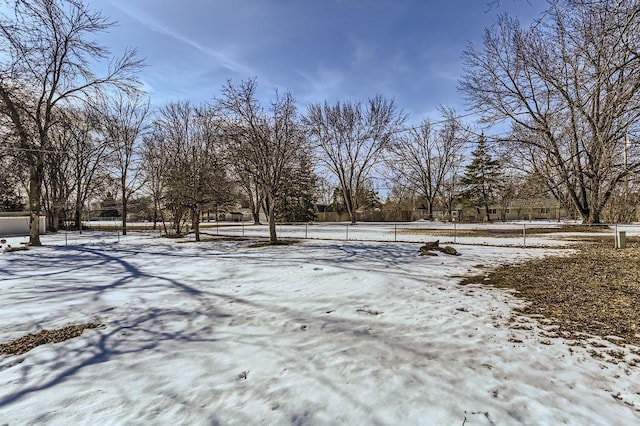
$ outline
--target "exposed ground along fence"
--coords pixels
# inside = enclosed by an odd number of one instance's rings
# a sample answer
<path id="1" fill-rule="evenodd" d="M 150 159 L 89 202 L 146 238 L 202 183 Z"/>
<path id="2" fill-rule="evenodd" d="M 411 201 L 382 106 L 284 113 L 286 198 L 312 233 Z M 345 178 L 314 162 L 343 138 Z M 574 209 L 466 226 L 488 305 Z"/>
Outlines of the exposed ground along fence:
<path id="1" fill-rule="evenodd" d="M 350 241 L 421 242 L 438 240 L 442 243 L 451 244 L 471 244 L 517 246 L 557 246 L 593 240 L 615 241 L 621 230 L 629 240 L 640 238 L 640 224 L 624 225 L 617 224 L 605 225 L 585 225 L 558 223 L 535 222 L 487 224 L 469 224 L 430 222 L 418 222 L 416 223 L 362 223 L 354 225 L 346 223 L 322 223 L 291 225 L 277 225 L 278 237 L 284 239 L 316 239 Z M 206 237 L 241 237 L 268 238 L 268 228 L 264 225 L 252 225 L 243 224 L 236 226 L 222 226 L 202 229 Z"/>

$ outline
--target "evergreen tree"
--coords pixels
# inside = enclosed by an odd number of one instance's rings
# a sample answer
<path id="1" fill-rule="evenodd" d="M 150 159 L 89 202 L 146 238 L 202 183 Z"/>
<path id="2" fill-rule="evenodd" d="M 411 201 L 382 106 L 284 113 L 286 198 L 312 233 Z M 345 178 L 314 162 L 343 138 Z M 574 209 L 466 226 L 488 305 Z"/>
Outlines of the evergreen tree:
<path id="1" fill-rule="evenodd" d="M 482 135 L 475 150 L 472 153 L 472 162 L 465 168 L 465 173 L 460 182 L 464 188 L 459 197 L 467 204 L 476 206 L 479 214 L 481 207 L 484 207 L 487 220 L 490 221 L 489 210 L 489 205 L 493 203 L 499 191 L 502 181 L 502 176 L 499 161 L 492 159 L 488 149 L 484 135 Z"/>
<path id="2" fill-rule="evenodd" d="M 0 211 L 19 211 L 23 209 L 24 205 L 23 200 L 17 189 L 17 181 L 14 176 L 12 176 L 6 171 L 0 171 Z"/>
<path id="3" fill-rule="evenodd" d="M 111 192 L 107 192 L 106 196 L 102 199 L 101 206 L 102 211 L 101 212 L 100 217 L 107 218 L 116 218 L 122 216 L 117 206 L 116 200 L 114 196 Z"/>
<path id="4" fill-rule="evenodd" d="M 276 214 L 278 221 L 291 222 L 308 222 L 315 219 L 316 211 L 316 200 L 317 178 L 313 170 L 310 159 L 305 153 L 299 160 L 298 164 L 292 166 L 287 169 L 284 184 L 281 188 L 281 196 L 277 199 Z"/>
<path id="5" fill-rule="evenodd" d="M 26 175 L 23 167 L 20 166 L 16 157 L 7 155 L 0 155 L 0 211 L 20 211 L 25 207 L 24 200 L 19 188 L 22 187 L 26 189 L 24 182 L 26 182 Z"/>
<path id="6" fill-rule="evenodd" d="M 338 187 L 334 189 L 332 197 L 331 210 L 332 212 L 336 213 L 340 213 L 340 214 L 344 212 L 344 198 L 342 189 Z"/>

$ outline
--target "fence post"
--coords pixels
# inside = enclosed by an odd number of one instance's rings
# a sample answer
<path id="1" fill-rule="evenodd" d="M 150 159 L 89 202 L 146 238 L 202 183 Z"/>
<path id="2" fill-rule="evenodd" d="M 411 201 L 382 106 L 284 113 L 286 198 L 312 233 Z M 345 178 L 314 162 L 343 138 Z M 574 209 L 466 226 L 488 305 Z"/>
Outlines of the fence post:
<path id="1" fill-rule="evenodd" d="M 305 237 L 303 238 L 308 239 L 308 224 L 305 224 Z"/>
<path id="2" fill-rule="evenodd" d="M 626 231 L 620 231 L 618 230 L 618 226 L 616 223 L 615 228 L 615 248 L 618 249 L 622 249 L 626 248 Z"/>
<path id="3" fill-rule="evenodd" d="M 523 224 L 523 247 L 526 247 L 526 224 L 527 223 Z"/>
<path id="4" fill-rule="evenodd" d="M 453 243 L 456 244 L 457 242 L 457 224 L 454 220 L 453 224 L 454 226 L 454 234 Z"/>
<path id="5" fill-rule="evenodd" d="M 394 242 L 397 242 L 397 225 L 398 224 L 394 223 Z"/>
<path id="6" fill-rule="evenodd" d="M 349 241 L 349 224 L 347 224 L 346 229 L 346 241 Z"/>

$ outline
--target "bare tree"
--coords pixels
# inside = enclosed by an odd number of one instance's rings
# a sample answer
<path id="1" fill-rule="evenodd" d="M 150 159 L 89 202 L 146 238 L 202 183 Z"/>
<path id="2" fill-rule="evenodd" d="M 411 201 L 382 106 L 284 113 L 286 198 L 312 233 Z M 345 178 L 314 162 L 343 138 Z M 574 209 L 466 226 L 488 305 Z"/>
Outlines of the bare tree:
<path id="1" fill-rule="evenodd" d="M 309 133 L 318 148 L 320 161 L 336 176 L 343 194 L 346 208 L 352 223 L 356 223 L 357 196 L 361 191 L 365 181 L 380 158 L 382 153 L 388 146 L 406 119 L 406 115 L 397 107 L 394 101 L 385 99 L 377 95 L 365 104 L 361 102 L 339 102 L 334 105 L 324 104 L 313 104 L 308 107 L 308 113 L 304 120 Z"/>
<path id="2" fill-rule="evenodd" d="M 105 140 L 100 134 L 99 121 L 93 110 L 83 109 L 70 109 L 68 121 L 69 137 L 68 154 L 72 162 L 72 177 L 70 181 L 73 188 L 74 198 L 73 206 L 74 214 L 74 227 L 82 232 L 82 212 L 91 197 L 95 195 L 103 185 L 108 172 L 106 164 L 108 153 L 108 146 Z"/>
<path id="3" fill-rule="evenodd" d="M 254 224 L 260 224 L 260 212 L 262 208 L 264 196 L 262 187 L 256 178 L 257 168 L 245 160 L 240 152 L 236 152 L 228 151 L 229 160 L 228 165 L 234 178 L 235 183 L 246 198 L 253 217 Z M 230 149 L 236 149 L 235 147 Z"/>
<path id="4" fill-rule="evenodd" d="M 335 184 L 331 182 L 327 175 L 322 175 L 317 177 L 316 196 L 319 203 L 328 206 L 333 202 L 333 196 L 335 188 Z"/>
<path id="5" fill-rule="evenodd" d="M 44 154 L 45 160 L 45 178 L 43 184 L 43 201 L 46 207 L 47 217 L 47 229 L 54 232 L 58 232 L 60 220 L 65 217 L 71 192 L 71 178 L 72 162 L 69 153 L 70 143 L 70 128 L 67 124 L 64 112 L 58 108 L 56 113 L 58 116 L 50 129 L 49 136 L 49 150 Z"/>
<path id="6" fill-rule="evenodd" d="M 428 219 L 433 220 L 434 205 L 437 199 L 442 197 L 446 181 L 455 167 L 461 163 L 461 155 L 464 144 L 463 134 L 464 130 L 463 126 L 452 110 L 441 108 L 441 111 L 446 118 L 442 123 L 434 124 L 428 119 L 423 120 L 421 125 L 396 138 L 394 142 L 389 145 L 389 155 L 386 163 L 392 174 L 392 180 L 396 185 L 403 185 L 426 200 Z"/>
<path id="7" fill-rule="evenodd" d="M 550 191 L 566 193 L 585 223 L 599 223 L 603 209 L 616 189 L 631 174 L 640 171 L 640 145 L 625 146 L 625 135 L 632 134 L 640 119 L 640 47 L 640 2 L 636 0 L 606 0 L 598 1 L 554 0 L 543 17 L 528 29 L 523 29 L 515 19 L 502 16 L 494 27 L 486 30 L 482 51 L 470 46 L 464 54 L 466 71 L 459 86 L 473 107 L 481 111 L 487 122 L 511 121 L 514 130 L 509 142 L 513 149 L 523 150 L 531 172 L 542 174 Z"/>
<path id="8" fill-rule="evenodd" d="M 463 155 L 461 155 L 458 161 L 454 161 L 450 170 L 446 174 L 443 184 L 440 197 L 441 202 L 448 213 L 448 220 L 454 220 L 454 211 L 456 204 L 458 201 L 458 194 L 460 191 L 461 186 L 460 181 L 464 172 Z"/>
<path id="9" fill-rule="evenodd" d="M 255 78 L 235 85 L 230 81 L 224 86 L 219 104 L 228 117 L 228 136 L 232 144 L 229 150 L 231 161 L 241 168 L 243 173 L 253 178 L 263 196 L 269 222 L 270 240 L 271 244 L 278 244 L 275 225 L 277 202 L 286 175 L 287 169 L 305 146 L 304 134 L 298 121 L 297 110 L 292 94 L 286 93 L 281 96 L 277 91 L 269 109 L 265 110 L 258 101 L 256 95 L 257 84 Z"/>
<path id="10" fill-rule="evenodd" d="M 154 130 L 143 138 L 142 154 L 142 163 L 141 165 L 145 183 L 143 190 L 152 198 L 153 206 L 153 229 L 156 229 L 157 223 L 161 219 L 166 234 L 167 231 L 163 211 L 163 204 L 165 191 L 164 186 L 164 176 L 166 157 L 163 153 L 163 139 L 161 133 Z"/>
<path id="11" fill-rule="evenodd" d="M 50 148 L 50 131 L 55 119 L 54 109 L 65 105 L 84 100 L 106 87 L 132 89 L 138 85 L 136 74 L 142 64 L 135 56 L 135 51 L 127 51 L 121 58 L 111 62 L 105 75 L 97 76 L 92 72 L 91 63 L 105 59 L 109 53 L 105 48 L 94 41 L 95 34 L 105 31 L 114 24 L 100 14 L 90 11 L 84 3 L 78 0 L 13 0 L 13 7 L 4 8 L 0 18 L 0 112 L 9 118 L 19 146 L 25 153 L 25 163 L 29 172 L 29 207 L 31 214 L 30 243 L 34 245 L 41 245 L 38 230 L 39 217 L 41 213 L 42 186 L 45 178 L 45 154 Z"/>
<path id="12" fill-rule="evenodd" d="M 196 108 L 186 102 L 168 104 L 161 109 L 159 118 L 154 122 L 154 137 L 159 143 L 159 147 L 165 156 L 163 176 L 166 197 L 191 212 L 191 221 L 196 241 L 200 241 L 200 220 L 203 207 L 208 203 L 221 202 L 230 191 L 223 156 L 223 132 L 222 121 L 211 108 L 204 107 Z"/>
<path id="13" fill-rule="evenodd" d="M 105 98 L 99 108 L 101 112 L 101 128 L 106 142 L 109 146 L 114 176 L 118 182 L 122 212 L 122 229 L 123 235 L 127 235 L 127 209 L 130 198 L 144 183 L 141 163 L 141 141 L 146 129 L 146 122 L 149 112 L 149 101 L 140 94 L 127 95 L 122 93 L 118 93 L 110 98 Z"/>

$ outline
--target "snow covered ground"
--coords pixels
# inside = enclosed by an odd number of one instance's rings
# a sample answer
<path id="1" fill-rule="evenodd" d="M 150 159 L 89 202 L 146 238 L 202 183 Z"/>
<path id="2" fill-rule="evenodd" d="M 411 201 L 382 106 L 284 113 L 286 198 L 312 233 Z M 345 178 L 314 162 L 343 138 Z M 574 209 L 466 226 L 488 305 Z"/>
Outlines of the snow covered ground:
<path id="1" fill-rule="evenodd" d="M 640 423 L 640 379 L 637 367 L 595 360 L 585 349 L 562 339 L 547 338 L 533 320 L 514 317 L 511 310 L 521 302 L 504 290 L 458 285 L 461 275 L 482 272 L 482 268 L 561 252 L 552 236 L 536 236 L 546 248 L 498 247 L 505 239 L 483 240 L 486 245 L 455 245 L 462 256 L 420 257 L 417 243 L 376 241 L 381 228 L 357 225 L 360 241 L 305 240 L 295 245 L 249 249 L 250 240 L 188 243 L 135 233 L 118 239 L 110 232 L 43 236 L 44 247 L 0 255 L 0 343 L 34 332 L 82 322 L 103 322 L 104 328 L 88 330 L 80 337 L 57 344 L 44 345 L 20 356 L 0 356 L 0 424 L 189 424 L 408 424 L 453 425 L 525 424 L 626 425 Z M 512 318 L 529 329 L 514 329 L 509 322 Z M 335 226 L 334 233 L 343 233 L 345 226 Z M 18 244 L 25 239 L 12 239 L 9 243 Z"/>

